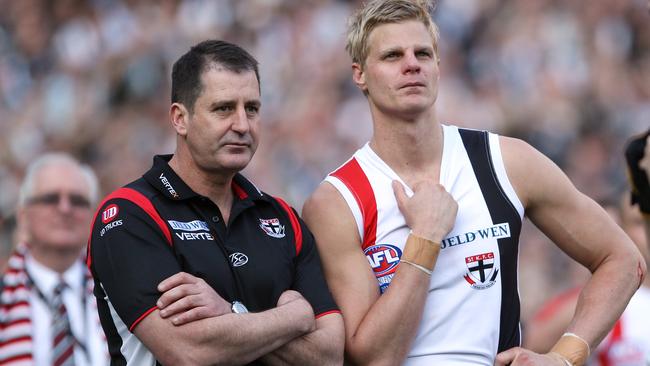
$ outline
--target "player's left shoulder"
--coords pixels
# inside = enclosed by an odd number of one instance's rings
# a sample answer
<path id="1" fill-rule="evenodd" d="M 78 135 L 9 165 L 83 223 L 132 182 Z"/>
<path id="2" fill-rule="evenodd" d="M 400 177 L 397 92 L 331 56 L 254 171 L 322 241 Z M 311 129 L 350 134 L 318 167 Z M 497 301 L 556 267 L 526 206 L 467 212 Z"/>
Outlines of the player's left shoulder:
<path id="1" fill-rule="evenodd" d="M 571 185 L 568 179 L 558 166 L 549 158 L 525 141 L 521 139 L 504 136 L 499 136 L 499 143 L 504 164 L 509 178 L 515 190 L 526 207 L 528 201 L 540 195 L 545 195 L 547 190 L 557 186 L 568 187 Z"/>

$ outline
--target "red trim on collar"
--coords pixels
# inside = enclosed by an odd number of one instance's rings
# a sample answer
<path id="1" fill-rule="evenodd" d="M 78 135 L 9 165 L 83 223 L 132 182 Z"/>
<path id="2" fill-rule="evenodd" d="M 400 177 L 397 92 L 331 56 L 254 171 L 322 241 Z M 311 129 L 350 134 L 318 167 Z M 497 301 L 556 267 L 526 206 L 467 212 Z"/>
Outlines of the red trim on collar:
<path id="1" fill-rule="evenodd" d="M 244 190 L 245 189 L 241 188 L 233 179 L 231 186 L 234 192 L 240 200 L 241 199 L 245 199 L 249 196 L 248 195 Z"/>

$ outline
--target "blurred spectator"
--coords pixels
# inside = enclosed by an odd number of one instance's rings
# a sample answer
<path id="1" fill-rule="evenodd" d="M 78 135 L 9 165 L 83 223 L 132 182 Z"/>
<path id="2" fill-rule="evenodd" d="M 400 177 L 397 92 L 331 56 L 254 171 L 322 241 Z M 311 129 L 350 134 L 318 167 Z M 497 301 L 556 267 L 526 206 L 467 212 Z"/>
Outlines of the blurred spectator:
<path id="1" fill-rule="evenodd" d="M 268 125 L 259 152 L 245 173 L 266 191 L 286 197 L 297 207 L 326 175 L 371 136 L 363 95 L 353 87 L 349 75 L 350 62 L 344 50 L 345 18 L 360 0 L 165 0 L 161 1 L 107 0 L 0 0 L 0 129 L 0 217 L 12 217 L 18 183 L 27 164 L 44 151 L 61 149 L 84 158 L 98 173 L 103 190 L 110 191 L 134 179 L 150 165 L 149 156 L 171 150 L 174 137 L 163 126 L 167 123 L 168 73 L 173 58 L 203 38 L 222 38 L 247 47 L 260 62 L 263 91 L 262 121 Z M 442 81 L 438 103 L 440 119 L 459 126 L 488 128 L 497 133 L 523 138 L 555 161 L 586 194 L 599 201 L 610 201 L 624 185 L 624 171 L 620 152 L 627 137 L 650 126 L 650 30 L 645 0 L 604 0 L 584 6 L 583 2 L 546 0 L 440 0 L 434 16 L 442 32 Z M 548 296 L 578 282 L 562 283 L 571 271 L 560 253 L 532 228 L 521 238 L 522 320 Z M 553 268 L 554 276 L 540 277 L 535 268 Z M 535 292 L 533 285 L 547 290 Z"/>
<path id="2" fill-rule="evenodd" d="M 93 282 L 82 258 L 88 235 L 88 229 L 92 216 L 91 206 L 95 205 L 98 195 L 97 179 L 92 171 L 66 154 L 46 154 L 36 160 L 28 167 L 26 176 L 20 189 L 17 218 L 18 222 L 18 244 L 0 280 L 0 365 L 69 365 L 71 361 L 76 365 L 107 365 L 108 352 L 103 333 L 99 324 L 95 299 L 92 293 Z"/>

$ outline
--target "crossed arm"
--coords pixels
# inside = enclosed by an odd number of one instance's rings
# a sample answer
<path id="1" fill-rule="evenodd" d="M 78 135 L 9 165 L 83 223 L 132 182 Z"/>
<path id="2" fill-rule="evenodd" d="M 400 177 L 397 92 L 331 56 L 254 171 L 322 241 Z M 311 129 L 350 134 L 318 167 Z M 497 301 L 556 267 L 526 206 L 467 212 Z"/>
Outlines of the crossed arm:
<path id="1" fill-rule="evenodd" d="M 244 364 L 260 358 L 268 365 L 298 364 L 303 365 L 342 365 L 343 326 L 340 314 L 332 313 L 315 319 L 311 306 L 297 291 L 288 290 L 281 295 L 276 308 L 260 313 L 232 314 L 228 303 L 200 278 L 181 272 L 161 282 L 158 288 L 163 294 L 158 303 L 158 310 L 146 318 L 136 329 L 135 334 L 159 357 L 166 352 L 176 353 L 180 357 L 187 357 L 187 351 L 194 352 L 187 364 Z M 170 332 L 180 332 L 185 334 L 186 350 L 177 349 L 178 343 L 169 336 Z M 139 330 L 150 317 L 151 327 Z M 148 343 L 161 347 L 155 351 Z M 174 355 L 170 355 L 172 362 L 177 359 Z"/>

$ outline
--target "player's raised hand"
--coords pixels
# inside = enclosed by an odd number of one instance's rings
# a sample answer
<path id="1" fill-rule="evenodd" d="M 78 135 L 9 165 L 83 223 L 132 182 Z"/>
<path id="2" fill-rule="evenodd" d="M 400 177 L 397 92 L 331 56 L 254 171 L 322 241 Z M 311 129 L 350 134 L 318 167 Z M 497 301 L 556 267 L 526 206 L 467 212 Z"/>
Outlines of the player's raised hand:
<path id="1" fill-rule="evenodd" d="M 431 180 L 423 180 L 413 186 L 414 195 L 408 197 L 401 183 L 397 181 L 393 181 L 392 185 L 397 202 L 400 210 L 404 216 L 407 224 L 415 235 L 432 241 L 438 243 L 451 231 L 455 223 L 458 206 L 456 202 L 443 186 Z"/>

